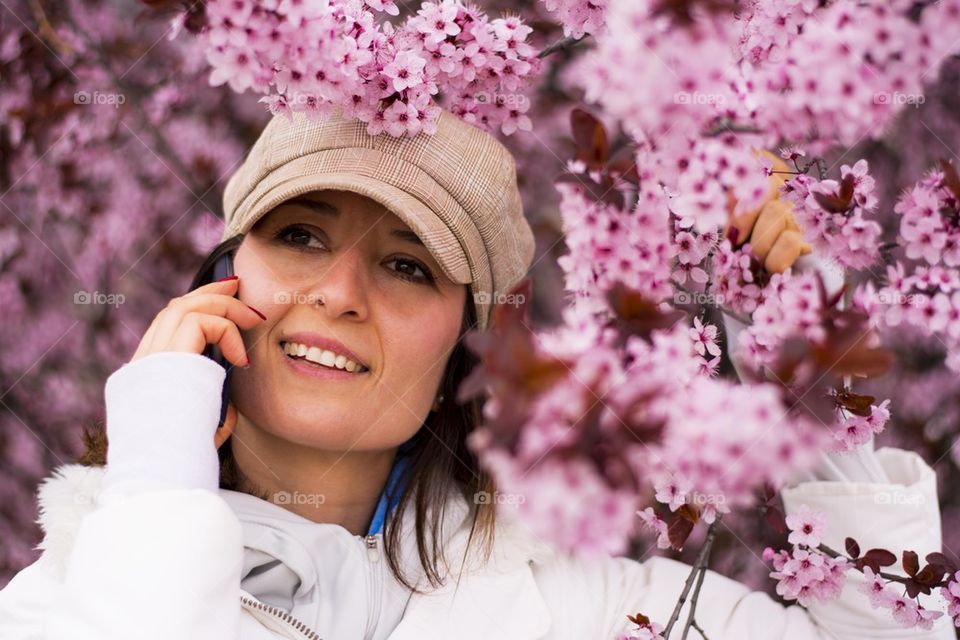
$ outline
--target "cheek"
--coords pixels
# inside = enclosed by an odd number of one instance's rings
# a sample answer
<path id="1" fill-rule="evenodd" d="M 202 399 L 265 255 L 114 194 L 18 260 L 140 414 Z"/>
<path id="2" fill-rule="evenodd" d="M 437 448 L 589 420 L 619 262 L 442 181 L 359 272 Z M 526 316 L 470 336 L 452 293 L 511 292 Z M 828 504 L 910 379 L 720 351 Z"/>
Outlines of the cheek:
<path id="1" fill-rule="evenodd" d="M 449 309 L 438 308 L 428 313 L 429 306 L 419 308 L 418 314 L 384 314 L 379 318 L 384 338 L 385 361 L 384 382 L 397 390 L 398 395 L 413 394 L 432 403 L 432 397 L 436 390 L 459 333 L 460 317 L 447 319 L 450 315 Z"/>
<path id="2" fill-rule="evenodd" d="M 266 262 L 251 249 L 245 245 L 241 245 L 234 258 L 234 272 L 240 279 L 238 297 L 244 302 L 258 309 L 270 318 L 268 309 L 277 306 L 282 296 L 278 295 L 281 285 L 274 273 L 266 267 Z"/>

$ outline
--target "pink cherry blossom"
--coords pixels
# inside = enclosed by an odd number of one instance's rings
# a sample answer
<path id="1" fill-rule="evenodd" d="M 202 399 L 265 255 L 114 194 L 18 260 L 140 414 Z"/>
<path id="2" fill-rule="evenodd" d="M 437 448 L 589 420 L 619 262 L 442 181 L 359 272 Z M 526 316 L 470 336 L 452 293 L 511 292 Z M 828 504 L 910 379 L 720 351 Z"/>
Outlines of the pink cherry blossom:
<path id="1" fill-rule="evenodd" d="M 797 510 L 786 518 L 786 522 L 791 531 L 787 542 L 796 545 L 804 545 L 814 549 L 818 547 L 825 532 L 826 520 L 825 514 L 813 510 L 806 505 L 801 505 Z"/>

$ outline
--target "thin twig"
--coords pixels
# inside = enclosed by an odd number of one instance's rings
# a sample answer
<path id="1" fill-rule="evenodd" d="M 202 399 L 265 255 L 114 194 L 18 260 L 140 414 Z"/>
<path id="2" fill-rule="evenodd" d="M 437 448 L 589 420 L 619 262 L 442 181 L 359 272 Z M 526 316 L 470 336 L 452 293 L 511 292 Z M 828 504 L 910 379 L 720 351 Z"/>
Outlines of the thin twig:
<path id="1" fill-rule="evenodd" d="M 693 586 L 694 581 L 699 571 L 706 568 L 712 546 L 716 535 L 716 531 L 723 514 L 718 514 L 713 522 L 708 528 L 705 541 L 699 552 L 695 562 L 685 582 L 684 587 L 668 623 L 662 635 L 667 640 L 673 627 L 679 618 L 680 612 Z M 694 599 L 691 603 L 691 616 L 694 609 L 694 603 L 699 592 L 699 586 L 697 591 L 694 595 Z"/>
<path id="2" fill-rule="evenodd" d="M 539 52 L 538 57 L 542 59 L 555 52 L 565 49 L 571 48 L 584 39 L 589 36 L 589 34 L 585 34 L 577 38 L 571 36 L 565 37 L 547 46 Z"/>
<path id="3" fill-rule="evenodd" d="M 763 130 L 752 125 L 740 124 L 728 118 L 722 118 L 712 127 L 703 132 L 703 137 L 714 137 L 724 133 L 752 133 L 756 134 L 763 133 Z"/>
<path id="4" fill-rule="evenodd" d="M 696 622 L 694 616 L 703 581 L 707 570 L 704 565 L 700 570 L 691 600 L 690 608 L 682 637 L 682 640 L 686 640 L 690 629 L 695 628 L 700 634 L 704 640 L 708 640 L 705 633 Z"/>
<path id="5" fill-rule="evenodd" d="M 835 558 L 843 558 L 849 561 L 852 559 L 848 556 L 838 552 L 826 545 L 821 543 L 816 549 Z M 906 582 L 907 578 L 898 575 L 885 572 L 880 572 L 876 574 L 886 579 L 902 583 Z"/>

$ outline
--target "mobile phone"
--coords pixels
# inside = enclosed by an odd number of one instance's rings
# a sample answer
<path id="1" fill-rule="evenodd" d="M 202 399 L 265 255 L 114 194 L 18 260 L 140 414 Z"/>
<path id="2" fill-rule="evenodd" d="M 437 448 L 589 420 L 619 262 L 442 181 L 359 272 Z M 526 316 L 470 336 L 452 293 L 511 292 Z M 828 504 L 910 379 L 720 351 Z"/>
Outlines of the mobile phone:
<path id="1" fill-rule="evenodd" d="M 204 349 L 203 354 L 221 365 L 226 371 L 221 397 L 221 408 L 218 428 L 224 424 L 229 400 L 229 388 L 233 364 L 226 360 L 218 346 L 210 344 Z M 218 258 L 213 265 L 211 272 L 210 283 L 226 277 L 234 275 L 232 254 L 226 253 Z"/>

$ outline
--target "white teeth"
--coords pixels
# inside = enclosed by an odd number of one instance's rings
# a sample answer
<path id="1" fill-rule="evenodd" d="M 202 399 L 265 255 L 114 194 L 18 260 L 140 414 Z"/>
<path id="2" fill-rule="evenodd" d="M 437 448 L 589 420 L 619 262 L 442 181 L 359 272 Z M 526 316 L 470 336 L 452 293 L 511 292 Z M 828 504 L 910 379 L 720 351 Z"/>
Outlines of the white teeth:
<path id="1" fill-rule="evenodd" d="M 349 372 L 354 372 L 363 368 L 359 364 L 342 355 L 328 350 L 324 350 L 317 347 L 312 347 L 299 343 L 283 342 L 283 348 L 284 352 L 290 355 L 302 357 L 309 361 L 323 366 L 345 370 Z"/>

